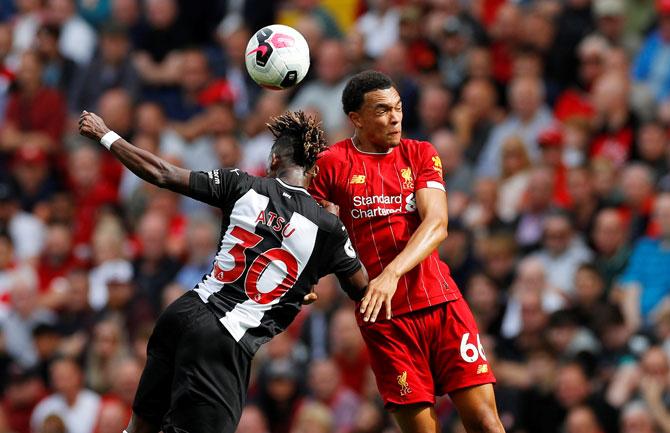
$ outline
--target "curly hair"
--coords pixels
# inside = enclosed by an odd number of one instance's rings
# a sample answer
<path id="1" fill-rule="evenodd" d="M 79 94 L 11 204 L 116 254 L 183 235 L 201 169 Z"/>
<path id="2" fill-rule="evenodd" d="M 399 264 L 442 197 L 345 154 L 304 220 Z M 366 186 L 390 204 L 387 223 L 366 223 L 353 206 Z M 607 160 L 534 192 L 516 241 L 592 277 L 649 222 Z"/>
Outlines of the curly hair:
<path id="1" fill-rule="evenodd" d="M 355 75 L 348 81 L 342 94 L 342 107 L 346 115 L 352 112 L 358 111 L 361 107 L 363 103 L 365 94 L 372 91 L 387 89 L 395 86 L 390 77 L 380 72 L 373 70 L 366 70 Z"/>
<path id="2" fill-rule="evenodd" d="M 272 151 L 283 158 L 287 158 L 298 166 L 305 168 L 311 168 L 316 163 L 317 157 L 322 151 L 326 149 L 326 142 L 321 123 L 314 118 L 306 115 L 303 111 L 298 111 L 294 112 L 288 111 L 283 114 L 272 118 L 270 123 L 266 124 L 275 138 Z"/>

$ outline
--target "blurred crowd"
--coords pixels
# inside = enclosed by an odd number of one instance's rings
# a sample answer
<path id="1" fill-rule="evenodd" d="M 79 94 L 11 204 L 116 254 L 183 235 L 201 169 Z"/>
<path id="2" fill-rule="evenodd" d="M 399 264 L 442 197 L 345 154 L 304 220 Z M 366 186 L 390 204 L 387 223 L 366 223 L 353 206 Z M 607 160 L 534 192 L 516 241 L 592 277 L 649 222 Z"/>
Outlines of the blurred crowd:
<path id="1" fill-rule="evenodd" d="M 0 0 L 0 433 L 120 433 L 126 425 L 153 324 L 160 311 L 209 272 L 220 234 L 218 214 L 211 208 L 140 181 L 99 145 L 76 135 L 80 110 L 97 111 L 111 128 L 137 146 L 191 170 L 237 167 L 262 176 L 272 139 L 264 123 L 286 109 L 302 109 L 321 118 L 330 143 L 352 135 L 339 100 L 348 75 L 372 67 L 391 75 L 403 99 L 405 136 L 432 142 L 442 159 L 449 196 L 450 234 L 439 250 L 474 312 L 488 358 L 498 379 L 496 392 L 503 425 L 512 433 L 670 433 L 670 0 Z M 248 403 L 238 433 L 390 433 L 398 430 L 381 405 L 352 307 L 332 277 L 325 277 L 317 286 L 318 301 L 305 309 L 291 328 L 263 347 L 255 360 Z M 295 26 L 309 41 L 313 65 L 306 80 L 292 91 L 264 91 L 250 80 L 244 68 L 245 45 L 254 31 L 272 22 Z M 464 432 L 447 397 L 437 403 L 445 432 Z"/>

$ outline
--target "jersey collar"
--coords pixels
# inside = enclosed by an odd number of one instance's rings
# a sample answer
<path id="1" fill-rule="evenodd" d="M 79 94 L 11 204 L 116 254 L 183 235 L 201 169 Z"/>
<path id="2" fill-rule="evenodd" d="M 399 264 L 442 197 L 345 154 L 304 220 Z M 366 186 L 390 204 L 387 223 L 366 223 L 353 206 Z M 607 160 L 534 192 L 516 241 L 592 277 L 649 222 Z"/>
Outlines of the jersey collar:
<path id="1" fill-rule="evenodd" d="M 380 156 L 384 156 L 392 153 L 394 148 L 393 147 L 389 148 L 386 152 L 369 152 L 363 151 L 357 147 L 352 138 L 347 139 L 349 140 L 352 146 L 357 152 L 365 155 Z"/>
<path id="2" fill-rule="evenodd" d="M 279 178 L 275 178 L 275 180 L 281 184 L 285 188 L 297 191 L 302 192 L 308 195 L 310 195 L 308 191 L 304 188 L 287 184 L 280 179 Z"/>

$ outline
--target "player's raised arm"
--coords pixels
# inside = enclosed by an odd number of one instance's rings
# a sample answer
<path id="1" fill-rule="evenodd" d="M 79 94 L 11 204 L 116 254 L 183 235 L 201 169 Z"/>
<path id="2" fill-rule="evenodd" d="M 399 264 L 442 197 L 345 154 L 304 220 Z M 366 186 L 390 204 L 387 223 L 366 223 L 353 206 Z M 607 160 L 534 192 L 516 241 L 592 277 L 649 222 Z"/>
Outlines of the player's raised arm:
<path id="1" fill-rule="evenodd" d="M 100 142 L 116 156 L 126 167 L 143 180 L 163 188 L 184 194 L 188 193 L 189 187 L 190 170 L 178 167 L 145 150 L 139 148 L 131 144 L 107 127 L 102 118 L 94 113 L 83 111 L 79 121 L 79 130 L 80 134 Z"/>

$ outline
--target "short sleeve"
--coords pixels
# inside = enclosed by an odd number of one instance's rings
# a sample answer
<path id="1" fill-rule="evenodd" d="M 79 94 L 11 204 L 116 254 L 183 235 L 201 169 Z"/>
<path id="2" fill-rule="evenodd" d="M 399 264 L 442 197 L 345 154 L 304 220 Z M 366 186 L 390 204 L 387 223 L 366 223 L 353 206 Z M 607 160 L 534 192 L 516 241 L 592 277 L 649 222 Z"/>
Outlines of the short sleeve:
<path id="1" fill-rule="evenodd" d="M 417 159 L 419 164 L 416 171 L 417 173 L 417 177 L 415 183 L 415 189 L 432 188 L 439 189 L 446 192 L 443 176 L 442 165 L 440 158 L 432 144 L 428 142 L 419 142 L 419 146 Z"/>
<path id="2" fill-rule="evenodd" d="M 333 252 L 329 261 L 329 269 L 327 273 L 333 273 L 340 277 L 349 277 L 361 268 L 361 263 L 356 252 L 353 247 L 345 227 L 338 218 L 336 226 L 330 236 L 330 242 L 326 249 Z"/>
<path id="3" fill-rule="evenodd" d="M 317 161 L 318 173 L 312 180 L 308 189 L 313 198 L 318 202 L 325 199 L 331 201 L 329 198 L 330 169 L 331 165 L 326 157 L 320 157 Z"/>
<path id="4" fill-rule="evenodd" d="M 222 207 L 236 197 L 249 177 L 246 173 L 238 169 L 219 169 L 208 171 L 192 171 L 190 175 L 188 196 L 194 199 L 211 205 L 217 207 Z"/>

